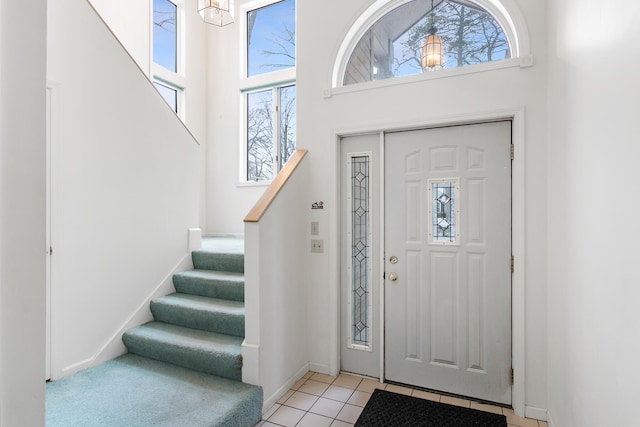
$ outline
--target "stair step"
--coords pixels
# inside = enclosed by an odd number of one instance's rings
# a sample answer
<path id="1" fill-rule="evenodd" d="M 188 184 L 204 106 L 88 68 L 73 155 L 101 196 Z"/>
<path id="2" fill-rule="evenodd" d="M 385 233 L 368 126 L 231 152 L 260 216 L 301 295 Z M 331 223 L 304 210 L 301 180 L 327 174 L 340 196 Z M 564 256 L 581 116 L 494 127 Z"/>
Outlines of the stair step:
<path id="1" fill-rule="evenodd" d="M 187 294 L 238 301 L 244 301 L 244 274 L 236 272 L 228 272 L 204 270 L 197 269 L 180 272 L 173 275 L 173 283 L 177 292 Z"/>
<path id="2" fill-rule="evenodd" d="M 199 330 L 158 322 L 150 322 L 127 331 L 123 336 L 123 341 L 131 353 L 206 373 L 239 381 L 242 379 L 241 370 L 242 366 L 241 345 L 244 338 Z"/>
<path id="3" fill-rule="evenodd" d="M 203 248 L 192 252 L 192 258 L 195 269 L 244 273 L 244 255 L 241 251 L 225 250 L 227 251 L 207 248 Z"/>
<path id="4" fill-rule="evenodd" d="M 235 301 L 178 293 L 151 300 L 151 310 L 156 321 L 197 329 L 242 337 L 244 337 L 244 302 Z"/>

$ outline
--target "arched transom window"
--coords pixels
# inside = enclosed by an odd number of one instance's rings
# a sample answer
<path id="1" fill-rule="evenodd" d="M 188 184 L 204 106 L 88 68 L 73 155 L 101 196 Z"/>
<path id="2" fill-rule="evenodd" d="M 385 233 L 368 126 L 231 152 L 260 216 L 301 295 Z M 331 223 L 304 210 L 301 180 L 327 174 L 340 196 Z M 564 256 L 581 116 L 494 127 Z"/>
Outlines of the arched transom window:
<path id="1" fill-rule="evenodd" d="M 469 0 L 412 0 L 401 4 L 383 15 L 365 32 L 353 49 L 345 70 L 342 84 L 346 85 L 454 68 L 507 59 L 512 57 L 510 42 L 502 27 L 492 14 L 476 2 Z"/>

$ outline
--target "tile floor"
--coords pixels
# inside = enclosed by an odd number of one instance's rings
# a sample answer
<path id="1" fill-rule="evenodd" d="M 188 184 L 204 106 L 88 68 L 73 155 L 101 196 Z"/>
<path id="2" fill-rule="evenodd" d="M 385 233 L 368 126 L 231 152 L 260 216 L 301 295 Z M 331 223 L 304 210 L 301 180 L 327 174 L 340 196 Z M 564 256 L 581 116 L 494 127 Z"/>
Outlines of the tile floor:
<path id="1" fill-rule="evenodd" d="M 263 415 L 263 419 L 256 427 L 271 427 L 275 426 L 294 427 L 342 427 L 353 426 L 372 393 L 377 388 L 421 398 L 506 415 L 508 427 L 548 427 L 546 422 L 516 416 L 512 410 L 453 397 L 387 384 L 381 384 L 375 380 L 344 374 L 334 377 L 317 373 L 309 372 L 280 398 L 274 406 Z"/>

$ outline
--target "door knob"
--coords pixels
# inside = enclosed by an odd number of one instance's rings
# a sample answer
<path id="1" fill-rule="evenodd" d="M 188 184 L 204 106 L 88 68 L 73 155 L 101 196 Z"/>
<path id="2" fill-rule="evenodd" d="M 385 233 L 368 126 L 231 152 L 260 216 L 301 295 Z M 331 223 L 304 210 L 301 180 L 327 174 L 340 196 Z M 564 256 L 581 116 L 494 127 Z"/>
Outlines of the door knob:
<path id="1" fill-rule="evenodd" d="M 396 273 L 390 273 L 389 278 L 392 282 L 393 282 L 397 281 L 398 277 Z"/>

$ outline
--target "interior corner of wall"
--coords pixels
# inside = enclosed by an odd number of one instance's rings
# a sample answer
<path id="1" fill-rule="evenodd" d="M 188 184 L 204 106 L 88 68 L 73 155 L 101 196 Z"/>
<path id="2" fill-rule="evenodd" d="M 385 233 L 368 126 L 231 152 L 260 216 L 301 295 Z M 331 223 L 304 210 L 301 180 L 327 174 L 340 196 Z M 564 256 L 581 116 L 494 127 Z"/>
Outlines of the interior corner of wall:
<path id="1" fill-rule="evenodd" d="M 273 405 L 277 403 L 277 400 L 299 380 L 309 371 L 309 366 L 310 365 L 306 364 L 299 369 L 282 384 L 277 388 L 273 390 L 264 390 L 265 394 L 263 402 L 263 411 L 269 410 Z"/>
<path id="2" fill-rule="evenodd" d="M 548 417 L 548 412 L 546 409 L 530 406 L 525 406 L 525 417 L 528 418 L 539 420 L 546 421 Z"/>

